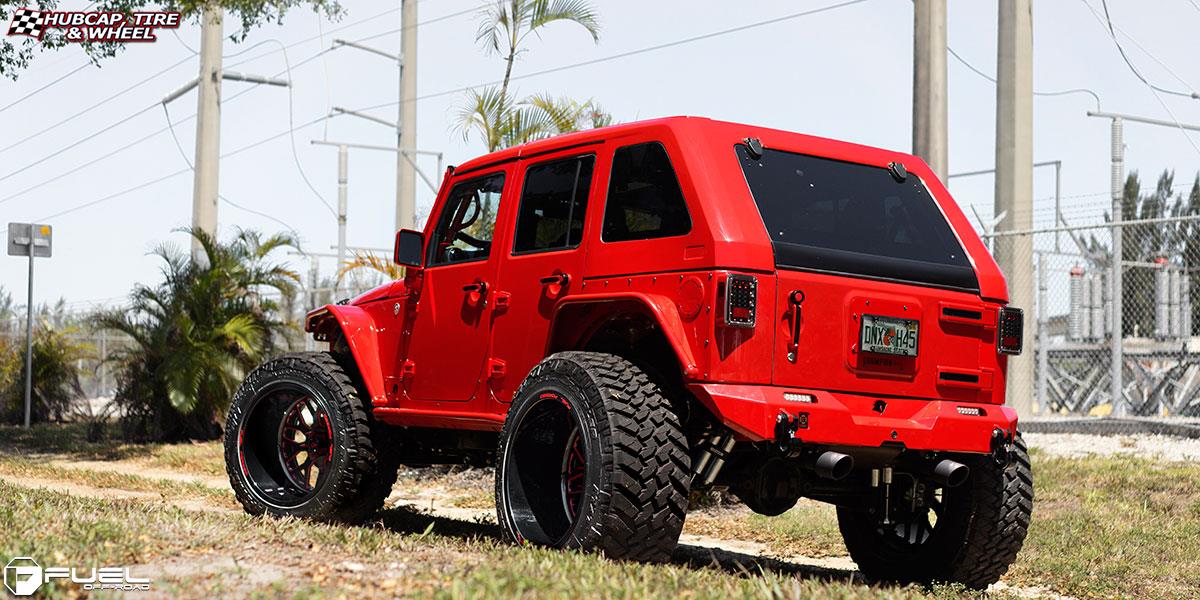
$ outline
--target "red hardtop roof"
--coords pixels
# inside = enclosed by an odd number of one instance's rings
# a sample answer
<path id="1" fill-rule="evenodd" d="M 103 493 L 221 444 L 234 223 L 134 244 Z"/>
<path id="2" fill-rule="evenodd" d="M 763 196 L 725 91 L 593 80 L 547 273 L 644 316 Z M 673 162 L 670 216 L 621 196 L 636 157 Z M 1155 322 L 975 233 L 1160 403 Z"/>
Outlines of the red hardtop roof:
<path id="1" fill-rule="evenodd" d="M 458 172 L 470 171 L 494 164 L 532 155 L 538 155 L 566 148 L 595 143 L 637 132 L 644 129 L 665 127 L 681 133 L 687 132 L 701 139 L 726 138 L 737 140 L 747 137 L 761 137 L 766 146 L 781 148 L 844 160 L 882 165 L 889 161 L 900 160 L 908 165 L 922 161 L 918 158 L 909 154 L 827 138 L 764 127 L 692 116 L 674 116 L 627 123 L 569 133 L 533 141 L 501 150 L 469 160 L 456 168 Z"/>

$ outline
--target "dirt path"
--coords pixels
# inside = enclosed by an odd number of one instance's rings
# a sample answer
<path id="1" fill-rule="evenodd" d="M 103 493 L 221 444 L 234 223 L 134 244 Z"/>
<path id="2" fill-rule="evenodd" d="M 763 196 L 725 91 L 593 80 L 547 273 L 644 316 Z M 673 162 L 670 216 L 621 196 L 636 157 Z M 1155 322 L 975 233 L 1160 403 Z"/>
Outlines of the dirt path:
<path id="1" fill-rule="evenodd" d="M 1176 462 L 1191 462 L 1200 461 L 1200 440 L 1158 435 L 1140 434 L 1111 436 L 1071 433 L 1028 433 L 1023 436 L 1031 448 L 1036 448 L 1050 455 L 1074 458 L 1080 458 L 1095 455 L 1103 456 L 1122 455 Z"/>
<path id="2" fill-rule="evenodd" d="M 0 474 L 0 478 L 9 484 L 32 489 L 44 489 L 73 496 L 111 500 L 132 500 L 168 504 L 187 511 L 235 514 L 240 512 L 230 508 L 212 504 L 201 499 L 189 498 L 169 498 L 156 492 L 129 490 L 107 487 L 96 487 L 58 480 L 30 477 L 19 477 L 7 474 Z"/>
<path id="3" fill-rule="evenodd" d="M 224 477 L 214 477 L 145 466 L 135 462 L 117 461 L 52 459 L 45 462 L 48 466 L 90 471 L 96 471 L 141 477 L 158 480 L 163 480 L 202 485 L 214 489 L 229 489 L 229 481 Z"/>
<path id="4" fill-rule="evenodd" d="M 174 557 L 146 566 L 166 580 L 177 581 L 220 575 L 237 589 L 251 589 L 285 580 L 296 569 L 283 565 L 267 564 L 260 556 L 241 556 Z M 765 544 L 746 540 L 728 540 L 685 532 L 680 538 L 681 550 L 691 561 L 704 562 L 707 556 L 733 556 L 751 560 L 766 560 L 784 564 L 797 570 L 827 572 L 834 576 L 853 577 L 857 567 L 848 556 L 819 557 L 775 555 Z M 472 523 L 496 523 L 495 512 L 493 508 L 469 508 L 454 505 L 454 501 L 463 492 L 460 485 L 442 486 L 435 480 L 403 481 L 384 503 L 389 507 L 407 507 L 431 516 Z M 156 492 L 92 486 L 43 478 L 0 474 L 0 479 L 20 487 L 41 488 L 80 497 L 126 500 L 169 504 L 183 510 L 238 514 L 236 509 L 219 506 L 200 498 L 169 497 Z M 227 479 L 143 466 L 134 461 L 77 460 L 64 457 L 47 457 L 46 464 L 53 467 L 134 476 L 150 479 L 201 485 L 213 489 L 228 490 Z M 990 591 L 1007 593 L 1024 598 L 1069 598 L 1038 587 L 1015 587 L 1000 583 L 991 587 Z M 149 597 L 171 597 L 170 589 Z M 346 568 L 353 569 L 357 563 L 350 562 Z"/>

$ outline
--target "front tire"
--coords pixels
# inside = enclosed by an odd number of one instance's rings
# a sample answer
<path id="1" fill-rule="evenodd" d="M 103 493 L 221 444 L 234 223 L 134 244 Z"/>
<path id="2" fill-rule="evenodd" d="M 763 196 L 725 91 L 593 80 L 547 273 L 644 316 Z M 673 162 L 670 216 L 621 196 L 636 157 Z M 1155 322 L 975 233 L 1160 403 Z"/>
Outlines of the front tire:
<path id="1" fill-rule="evenodd" d="M 518 391 L 501 434 L 497 460 L 496 493 L 498 519 L 507 540 L 563 548 L 602 552 L 610 558 L 657 562 L 669 559 L 682 532 L 690 481 L 690 458 L 679 418 L 659 389 L 641 369 L 617 355 L 587 352 L 561 352 L 545 359 L 532 370 Z"/>
<path id="2" fill-rule="evenodd" d="M 332 354 L 323 352 L 292 354 L 269 360 L 252 371 L 235 394 L 227 420 L 224 443 L 227 471 L 235 495 L 248 513 L 287 516 L 358 524 L 371 516 L 381 507 L 395 480 L 397 469 L 394 453 L 380 455 L 388 436 L 387 428 L 373 419 L 351 377 Z"/>
<path id="3" fill-rule="evenodd" d="M 910 583 L 950 582 L 981 590 L 998 581 L 1016 559 L 1026 537 L 1033 507 L 1033 478 L 1026 445 L 1018 433 L 1008 465 L 1002 467 L 990 456 L 978 456 L 969 462 L 970 474 L 966 482 L 955 488 L 937 489 L 924 482 L 914 481 L 904 494 L 917 494 L 915 504 L 912 495 L 897 495 L 894 506 L 918 506 L 916 511 L 906 509 L 893 512 L 887 524 L 866 510 L 841 507 L 837 510 L 840 529 L 849 552 L 863 574 L 870 580 Z M 906 488 L 895 485 L 896 494 Z"/>

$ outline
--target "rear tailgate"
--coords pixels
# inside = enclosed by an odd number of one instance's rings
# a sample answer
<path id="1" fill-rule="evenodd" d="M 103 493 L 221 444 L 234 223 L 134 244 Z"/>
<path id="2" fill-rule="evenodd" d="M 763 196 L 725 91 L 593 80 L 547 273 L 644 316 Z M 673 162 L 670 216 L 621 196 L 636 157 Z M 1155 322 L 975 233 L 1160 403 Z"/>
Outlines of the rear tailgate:
<path id="1" fill-rule="evenodd" d="M 873 395 L 996 403 L 1003 403 L 1003 357 L 996 352 L 995 340 L 998 305 L 984 302 L 973 294 L 893 282 L 856 279 L 845 276 L 782 270 L 777 275 L 776 345 L 773 354 L 773 381 L 775 385 Z M 790 300 L 794 291 L 802 292 L 803 300 L 797 312 Z M 875 329 L 863 337 L 864 318 L 876 323 Z M 792 321 L 799 312 L 798 338 Z"/>

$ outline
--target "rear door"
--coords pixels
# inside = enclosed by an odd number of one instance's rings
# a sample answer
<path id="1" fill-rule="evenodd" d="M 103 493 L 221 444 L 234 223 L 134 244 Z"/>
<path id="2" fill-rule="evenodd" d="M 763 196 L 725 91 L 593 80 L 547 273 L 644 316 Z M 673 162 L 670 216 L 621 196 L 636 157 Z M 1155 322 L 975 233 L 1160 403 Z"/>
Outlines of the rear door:
<path id="1" fill-rule="evenodd" d="M 979 300 L 977 279 L 969 258 L 924 183 L 916 175 L 878 165 L 865 165 L 770 149 L 754 156 L 745 145 L 737 146 L 737 156 L 773 244 L 777 268 L 776 329 L 773 382 L 779 385 L 878 395 L 987 401 L 1001 379 L 995 347 L 996 308 Z"/>
<path id="2" fill-rule="evenodd" d="M 517 176 L 522 184 L 514 198 L 519 198 L 512 243 L 498 250 L 506 255 L 501 262 L 498 291 L 507 297 L 507 305 L 498 311 L 493 326 L 494 367 L 501 367 L 504 373 L 489 373 L 497 400 L 510 403 L 513 394 L 527 373 L 544 356 L 551 319 L 558 304 L 583 283 L 585 219 L 594 209 L 590 200 L 597 158 L 596 153 L 575 151 L 523 161 Z"/>

